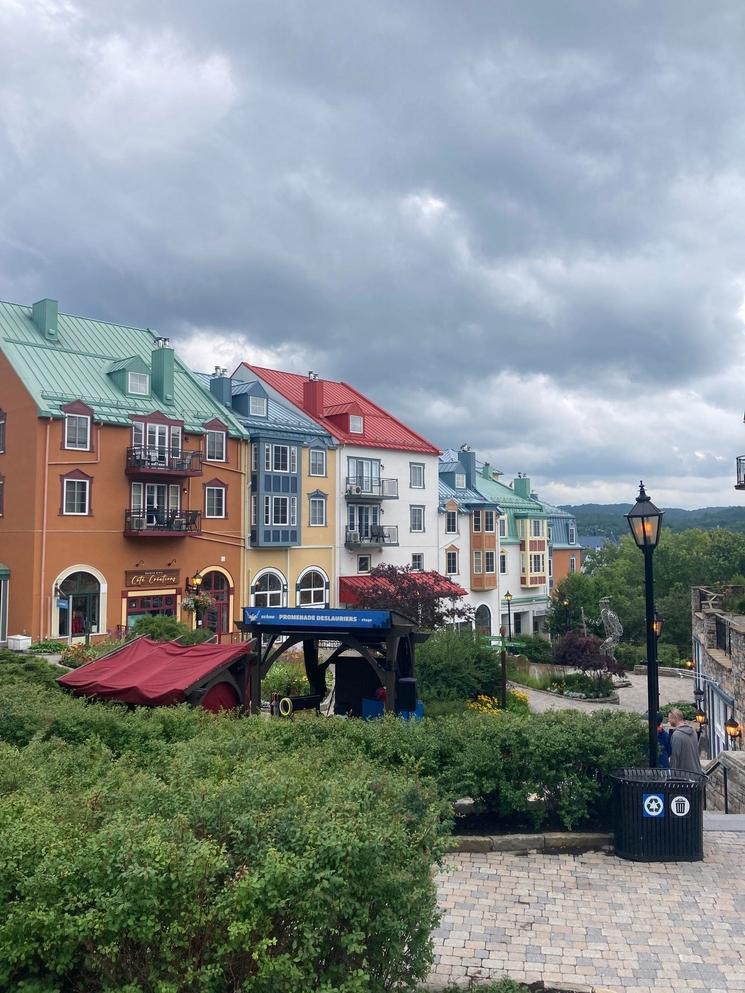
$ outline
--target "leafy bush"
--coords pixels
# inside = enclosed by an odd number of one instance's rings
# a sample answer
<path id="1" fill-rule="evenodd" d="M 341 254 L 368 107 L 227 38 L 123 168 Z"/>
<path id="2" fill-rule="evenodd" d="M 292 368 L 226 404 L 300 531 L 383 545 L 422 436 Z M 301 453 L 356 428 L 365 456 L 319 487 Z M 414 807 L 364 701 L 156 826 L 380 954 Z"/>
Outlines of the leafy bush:
<path id="1" fill-rule="evenodd" d="M 67 642 L 54 639 L 44 639 L 31 645 L 29 650 L 31 653 L 46 654 L 59 654 L 67 646 Z"/>
<path id="2" fill-rule="evenodd" d="M 538 635 L 521 635 L 513 637 L 511 644 L 516 647 L 511 648 L 512 653 L 524 656 L 531 662 L 550 664 L 553 660 L 553 651 L 551 643 L 549 640 Z"/>
<path id="3" fill-rule="evenodd" d="M 262 694 L 265 699 L 269 699 L 273 693 L 277 692 L 280 696 L 309 694 L 311 692 L 303 663 L 293 662 L 276 662 L 262 681 Z"/>
<path id="4" fill-rule="evenodd" d="M 549 672 L 542 673 L 536 676 L 531 675 L 528 671 L 518 666 L 513 661 L 508 662 L 507 674 L 509 681 L 537 690 L 547 691 L 553 686 L 557 679 L 556 675 Z"/>
<path id="5" fill-rule="evenodd" d="M 185 633 L 179 637 L 181 645 L 191 645 L 204 643 L 212 639 L 215 635 L 213 631 L 208 628 L 201 627 L 193 629 L 187 629 Z"/>
<path id="6" fill-rule="evenodd" d="M 85 645 L 84 643 L 77 643 L 65 646 L 61 654 L 60 663 L 71 668 L 76 668 L 92 660 L 95 656 L 95 652 L 92 646 Z"/>
<path id="7" fill-rule="evenodd" d="M 465 700 L 474 698 L 480 694 L 495 696 L 500 684 L 500 666 L 499 653 L 473 631 L 449 628 L 436 632 L 422 645 L 417 648 L 417 668 L 418 688 L 425 705 L 433 701 Z"/>
<path id="8" fill-rule="evenodd" d="M 175 617 L 166 615 L 147 615 L 138 619 L 135 625 L 128 631 L 127 641 L 141 636 L 145 636 L 155 641 L 168 641 L 177 639 L 189 633 L 190 629 Z"/>
<path id="9" fill-rule="evenodd" d="M 676 701 L 662 705 L 659 709 L 665 721 L 669 712 L 673 709 L 679 709 L 683 714 L 685 720 L 690 721 L 695 720 L 696 704 L 688 701 Z"/>
<path id="10" fill-rule="evenodd" d="M 552 684 L 552 689 L 564 696 L 590 699 L 607 697 L 611 695 L 614 689 L 612 679 L 606 676 L 601 676 L 592 677 L 585 673 L 569 673 Z"/>
<path id="11" fill-rule="evenodd" d="M 480 695 L 473 700 L 466 702 L 466 709 L 474 713 L 491 714 L 498 713 L 501 709 L 501 704 L 498 698 L 484 695 Z M 508 689 L 507 694 L 507 710 L 512 713 L 529 714 L 528 694 L 518 690 Z"/>

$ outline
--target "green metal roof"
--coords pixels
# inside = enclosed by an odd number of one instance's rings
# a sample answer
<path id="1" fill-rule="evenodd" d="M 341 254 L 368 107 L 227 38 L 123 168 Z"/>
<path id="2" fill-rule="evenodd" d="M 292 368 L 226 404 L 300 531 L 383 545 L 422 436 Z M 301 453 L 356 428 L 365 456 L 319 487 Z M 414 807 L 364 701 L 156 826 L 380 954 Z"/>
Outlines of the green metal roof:
<path id="1" fill-rule="evenodd" d="M 121 392 L 109 374 L 113 368 L 125 368 L 129 359 L 139 357 L 150 368 L 152 355 L 158 335 L 152 331 L 59 313 L 57 340 L 48 340 L 31 320 L 32 308 L 0 301 L 0 348 L 34 399 L 41 417 L 62 417 L 62 406 L 79 399 L 93 408 L 96 419 L 109 424 L 131 426 L 130 414 L 147 415 L 159 410 L 167 415 L 183 420 L 186 432 L 201 433 L 205 422 L 218 418 L 228 426 L 229 432 L 233 437 L 247 437 L 247 432 L 225 407 L 220 404 L 199 383 L 176 355 L 174 362 L 174 404 L 164 405 L 157 395 L 135 396 Z"/>
<path id="2" fill-rule="evenodd" d="M 491 478 L 489 466 L 483 466 L 477 470 L 475 481 L 477 489 L 481 494 L 497 503 L 505 511 L 519 517 L 543 518 L 547 516 L 541 503 L 526 497 L 519 496 L 512 488 Z"/>

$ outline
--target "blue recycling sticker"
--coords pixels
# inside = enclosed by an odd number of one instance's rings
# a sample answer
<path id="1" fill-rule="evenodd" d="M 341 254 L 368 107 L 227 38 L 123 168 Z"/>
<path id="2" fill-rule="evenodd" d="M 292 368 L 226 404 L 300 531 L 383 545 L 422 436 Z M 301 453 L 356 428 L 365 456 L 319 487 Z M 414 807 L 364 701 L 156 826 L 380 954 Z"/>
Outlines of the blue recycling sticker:
<path id="1" fill-rule="evenodd" d="M 656 818 L 664 817 L 665 813 L 665 804 L 663 794 L 645 793 L 642 799 L 643 813 L 643 817 Z"/>

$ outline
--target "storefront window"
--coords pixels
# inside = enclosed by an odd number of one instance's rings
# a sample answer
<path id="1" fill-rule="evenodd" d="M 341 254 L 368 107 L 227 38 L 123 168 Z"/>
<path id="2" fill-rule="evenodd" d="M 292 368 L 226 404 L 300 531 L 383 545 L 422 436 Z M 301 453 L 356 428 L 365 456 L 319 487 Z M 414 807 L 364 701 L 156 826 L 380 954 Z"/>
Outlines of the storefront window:
<path id="1" fill-rule="evenodd" d="M 81 571 L 71 574 L 60 585 L 58 591 L 58 636 L 63 637 L 81 637 L 99 631 L 100 604 L 100 585 L 97 579 L 89 573 Z"/>

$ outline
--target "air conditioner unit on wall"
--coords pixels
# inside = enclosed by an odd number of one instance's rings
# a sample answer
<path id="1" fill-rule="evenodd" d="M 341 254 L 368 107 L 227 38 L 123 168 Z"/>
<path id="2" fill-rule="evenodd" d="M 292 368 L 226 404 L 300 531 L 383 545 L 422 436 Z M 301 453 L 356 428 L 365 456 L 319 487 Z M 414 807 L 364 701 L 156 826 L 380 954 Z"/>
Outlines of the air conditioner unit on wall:
<path id="1" fill-rule="evenodd" d="M 141 530 L 145 529 L 146 524 L 146 520 L 144 516 L 136 516 L 131 519 L 131 526 L 132 530 Z"/>
<path id="2" fill-rule="evenodd" d="M 360 533 L 357 531 L 347 531 L 347 541 L 352 544 L 356 544 L 360 543 Z"/>

